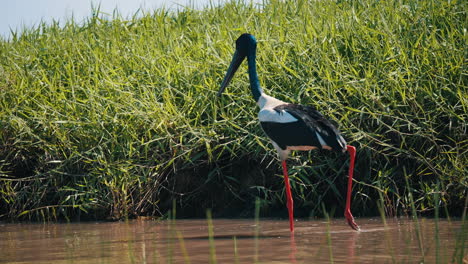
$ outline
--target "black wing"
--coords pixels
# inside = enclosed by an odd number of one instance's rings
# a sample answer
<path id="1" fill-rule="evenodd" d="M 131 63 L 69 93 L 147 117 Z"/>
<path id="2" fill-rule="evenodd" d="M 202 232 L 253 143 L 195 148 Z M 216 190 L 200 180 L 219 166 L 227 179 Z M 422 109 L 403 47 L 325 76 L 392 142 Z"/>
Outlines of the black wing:
<path id="1" fill-rule="evenodd" d="M 275 111 L 280 112 L 285 111 L 299 120 L 297 122 L 287 123 L 271 123 L 273 122 L 261 123 L 262 127 L 270 138 L 278 144 L 282 149 L 286 149 L 287 146 L 314 146 L 319 148 L 323 148 L 317 136 L 317 132 L 323 140 L 332 150 L 339 151 L 346 150 L 346 143 L 338 129 L 318 111 L 312 107 L 294 104 L 283 104 L 274 108 Z"/>

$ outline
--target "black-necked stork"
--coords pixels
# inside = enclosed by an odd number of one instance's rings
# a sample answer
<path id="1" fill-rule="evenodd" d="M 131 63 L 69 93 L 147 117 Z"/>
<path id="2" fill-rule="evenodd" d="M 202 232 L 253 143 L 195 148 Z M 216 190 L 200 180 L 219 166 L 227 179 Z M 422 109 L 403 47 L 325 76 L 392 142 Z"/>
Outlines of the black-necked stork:
<path id="1" fill-rule="evenodd" d="M 256 69 L 256 50 L 257 42 L 254 36 L 250 34 L 242 34 L 236 41 L 236 50 L 217 96 L 221 95 L 230 82 L 236 71 L 245 58 L 247 57 L 250 86 L 253 97 L 260 109 L 258 116 L 261 126 L 264 131 L 270 139 L 278 153 L 282 163 L 287 199 L 287 206 L 289 215 L 290 227 L 291 233 L 294 229 L 293 208 L 293 203 L 287 170 L 286 161 L 291 150 L 301 150 L 324 149 L 342 152 L 348 152 L 350 156 L 350 160 L 348 186 L 345 209 L 344 213 L 348 223 L 353 229 L 359 230 L 359 226 L 355 222 L 350 210 L 350 206 L 352 187 L 352 182 L 356 149 L 352 146 L 348 145 L 337 128 L 318 111 L 312 107 L 302 105 L 287 103 L 265 94 L 261 88 Z"/>

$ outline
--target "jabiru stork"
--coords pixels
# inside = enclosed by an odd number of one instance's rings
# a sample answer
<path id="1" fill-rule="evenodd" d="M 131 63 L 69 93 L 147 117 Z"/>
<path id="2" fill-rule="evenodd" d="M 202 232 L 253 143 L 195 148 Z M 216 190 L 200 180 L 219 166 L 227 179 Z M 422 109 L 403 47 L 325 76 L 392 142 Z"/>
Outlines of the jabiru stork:
<path id="1" fill-rule="evenodd" d="M 359 230 L 359 226 L 355 222 L 352 214 L 350 208 L 355 155 L 356 151 L 355 147 L 348 145 L 338 129 L 318 111 L 314 107 L 288 103 L 272 97 L 264 93 L 260 85 L 256 69 L 256 51 L 257 41 L 253 35 L 245 33 L 240 36 L 236 41 L 236 49 L 229 67 L 217 95 L 220 96 L 228 85 L 242 62 L 247 58 L 250 87 L 253 97 L 260 109 L 258 116 L 261 126 L 265 133 L 270 139 L 274 147 L 277 151 L 282 164 L 287 200 L 287 204 L 291 233 L 294 229 L 293 202 L 289 180 L 286 162 L 291 150 L 301 150 L 324 149 L 341 152 L 348 152 L 350 156 L 348 186 L 345 210 L 344 214 L 349 225 L 355 230 Z"/>

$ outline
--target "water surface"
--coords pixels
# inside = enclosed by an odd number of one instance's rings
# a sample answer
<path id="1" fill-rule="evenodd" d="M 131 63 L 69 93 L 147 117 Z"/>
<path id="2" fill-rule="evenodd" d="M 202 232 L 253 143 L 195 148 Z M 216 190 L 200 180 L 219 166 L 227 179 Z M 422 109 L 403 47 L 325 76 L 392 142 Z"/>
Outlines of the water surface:
<path id="1" fill-rule="evenodd" d="M 356 219 L 362 230 L 358 232 L 351 230 L 343 219 L 336 219 L 329 222 L 316 220 L 300 220 L 296 222 L 296 229 L 293 236 L 289 232 L 287 221 L 270 220 L 260 219 L 258 226 L 254 220 L 213 220 L 213 236 L 209 236 L 209 227 L 205 218 L 201 220 L 145 221 L 76 223 L 60 224 L 53 223 L 37 224 L 0 224 L 0 263 L 198 263 L 209 263 L 213 261 L 220 263 L 329 263 L 389 263 L 397 262 L 414 263 L 435 263 L 438 257 L 441 263 L 451 263 L 457 240 L 460 236 L 462 222 L 439 220 L 438 225 L 439 232 L 435 232 L 437 223 L 432 219 L 420 219 L 418 223 L 408 220 L 387 220 L 387 226 L 383 224 L 381 219 Z"/>

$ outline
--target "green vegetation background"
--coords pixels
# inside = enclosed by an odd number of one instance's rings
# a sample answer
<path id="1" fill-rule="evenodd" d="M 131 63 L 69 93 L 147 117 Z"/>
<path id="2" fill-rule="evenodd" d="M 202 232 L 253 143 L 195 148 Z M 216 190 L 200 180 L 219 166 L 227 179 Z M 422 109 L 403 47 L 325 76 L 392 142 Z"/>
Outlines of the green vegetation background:
<path id="1" fill-rule="evenodd" d="M 256 197 L 261 198 L 261 215 L 266 216 L 286 216 L 281 170 L 275 151 L 264 136 L 256 119 L 257 108 L 249 93 L 246 69 L 244 64 L 221 99 L 215 96 L 234 50 L 234 41 L 241 33 L 250 32 L 258 39 L 258 70 L 262 85 L 267 93 L 283 100 L 311 105 L 338 122 L 346 140 L 358 148 L 352 207 L 355 216 L 378 215 L 377 201 L 382 199 L 387 216 L 408 215 L 412 205 L 423 215 L 432 215 L 434 207 L 434 192 L 439 192 L 446 213 L 460 216 L 468 188 L 467 89 L 467 21 L 465 1 L 370 1 L 272 1 L 257 5 L 235 1 L 220 6 L 210 5 L 201 10 L 182 8 L 177 11 L 161 9 L 127 18 L 97 12 L 82 25 L 74 22 L 42 24 L 0 42 L 0 219 L 99 219 L 165 215 L 175 199 L 179 217 L 205 217 L 205 208 L 212 208 L 214 216 L 246 217 L 252 215 Z M 344 203 L 348 157 L 336 153 L 314 151 L 295 153 L 289 163 L 297 217 L 322 216 L 321 203 L 341 216 Z"/>

